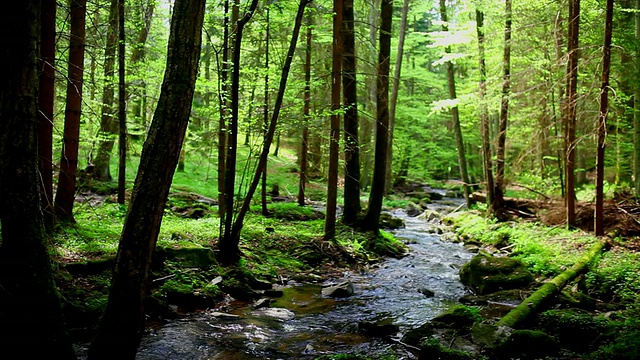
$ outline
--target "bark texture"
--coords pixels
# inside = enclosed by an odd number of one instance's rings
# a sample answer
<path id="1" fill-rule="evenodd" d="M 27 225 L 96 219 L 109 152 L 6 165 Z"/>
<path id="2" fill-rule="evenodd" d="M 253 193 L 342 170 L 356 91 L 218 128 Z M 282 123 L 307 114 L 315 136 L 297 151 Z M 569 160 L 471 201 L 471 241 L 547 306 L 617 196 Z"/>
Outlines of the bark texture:
<path id="1" fill-rule="evenodd" d="M 300 163 L 298 199 L 298 205 L 303 206 L 305 205 L 305 193 L 307 178 L 308 161 L 309 123 L 310 110 L 311 78 L 311 63 L 312 31 L 313 19 L 310 11 L 307 17 L 306 48 L 305 49 L 305 63 L 304 67 L 305 75 L 304 101 L 303 116 L 303 124 L 300 155 Z"/>
<path id="2" fill-rule="evenodd" d="M 567 66 L 567 95 L 565 117 L 565 154 L 566 158 L 565 167 L 565 194 L 567 226 L 571 227 L 575 226 L 576 219 L 575 206 L 575 174 L 574 174 L 576 155 L 576 117 L 577 95 L 578 65 L 579 22 L 580 12 L 580 0 L 569 0 L 569 23 L 568 48 L 569 60 Z"/>
<path id="3" fill-rule="evenodd" d="M 0 359 L 75 359 L 75 354 L 64 328 L 60 302 L 52 274 L 52 265 L 44 229 L 44 220 L 40 205 L 39 189 L 37 129 L 38 125 L 37 106 L 40 15 L 40 1 L 26 0 L 11 4 L 11 11 L 0 12 L 0 32 L 12 35 L 11 41 L 5 41 L 0 50 L 0 56 L 3 60 L 2 77 L 0 84 L 0 174 L 0 224 L 1 230 L 0 253 Z"/>
<path id="4" fill-rule="evenodd" d="M 204 0 L 176 0 L 174 7 L 167 56 L 167 64 L 157 108 L 141 156 L 139 169 L 134 186 L 128 212 L 120 241 L 107 307 L 89 351 L 89 359 L 134 359 L 144 330 L 144 302 L 147 295 L 152 256 L 157 240 L 167 196 L 178 160 L 189 118 L 194 91 L 201 44 L 201 32 L 204 14 Z"/>

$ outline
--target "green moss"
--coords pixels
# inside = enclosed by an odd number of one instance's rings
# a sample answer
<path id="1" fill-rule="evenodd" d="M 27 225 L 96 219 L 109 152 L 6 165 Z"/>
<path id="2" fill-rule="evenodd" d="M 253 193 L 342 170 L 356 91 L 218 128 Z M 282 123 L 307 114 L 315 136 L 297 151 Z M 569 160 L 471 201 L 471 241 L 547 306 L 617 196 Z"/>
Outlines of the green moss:
<path id="1" fill-rule="evenodd" d="M 452 360 L 477 360 L 477 358 L 471 354 L 458 350 L 450 349 L 443 347 L 438 339 L 431 338 L 425 341 L 421 345 L 421 350 L 419 359 L 429 359 Z"/>

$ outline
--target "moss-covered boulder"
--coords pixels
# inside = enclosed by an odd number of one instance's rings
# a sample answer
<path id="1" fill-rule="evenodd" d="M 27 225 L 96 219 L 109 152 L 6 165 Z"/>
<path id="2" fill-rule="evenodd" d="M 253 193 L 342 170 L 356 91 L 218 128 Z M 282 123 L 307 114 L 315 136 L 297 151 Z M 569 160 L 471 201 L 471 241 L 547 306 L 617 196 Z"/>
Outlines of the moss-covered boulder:
<path id="1" fill-rule="evenodd" d="M 501 360 L 519 359 L 524 360 L 529 360 L 542 359 L 555 356 L 559 352 L 560 348 L 557 341 L 552 337 L 544 332 L 532 330 L 514 330 L 510 336 L 496 346 L 493 353 L 492 359 Z"/>
<path id="2" fill-rule="evenodd" d="M 217 264 L 215 254 L 211 248 L 205 247 L 194 246 L 192 247 L 174 247 L 158 248 L 154 256 L 165 261 L 171 261 L 177 263 L 180 267 L 199 268 L 205 268 Z"/>
<path id="3" fill-rule="evenodd" d="M 431 320 L 434 322 L 445 324 L 450 328 L 461 329 L 473 325 L 476 320 L 480 316 L 470 308 L 466 306 L 455 306 L 450 309 L 440 314 Z"/>
<path id="4" fill-rule="evenodd" d="M 430 360 L 434 359 L 445 360 L 473 360 L 478 359 L 476 355 L 459 350 L 455 349 L 451 349 L 443 346 L 439 340 L 435 338 L 431 338 L 426 340 L 421 344 L 420 349 L 419 360 Z"/>
<path id="5" fill-rule="evenodd" d="M 394 230 L 395 229 L 403 228 L 405 225 L 404 221 L 402 219 L 395 217 L 388 213 L 381 213 L 380 215 L 379 224 L 381 228 Z"/>
<path id="6" fill-rule="evenodd" d="M 556 309 L 543 312 L 539 316 L 539 323 L 542 328 L 549 333 L 557 337 L 563 346 L 577 352 L 583 352 L 589 350 L 590 345 L 594 348 L 597 344 L 599 339 L 603 339 L 606 333 L 613 328 L 612 322 L 601 316 L 594 316 L 585 311 L 577 309 Z"/>
<path id="7" fill-rule="evenodd" d="M 472 288 L 478 294 L 483 295 L 502 290 L 526 287 L 534 281 L 534 277 L 520 260 L 504 257 L 495 257 L 489 254 L 484 253 L 480 253 L 461 268 L 459 273 L 462 283 Z"/>

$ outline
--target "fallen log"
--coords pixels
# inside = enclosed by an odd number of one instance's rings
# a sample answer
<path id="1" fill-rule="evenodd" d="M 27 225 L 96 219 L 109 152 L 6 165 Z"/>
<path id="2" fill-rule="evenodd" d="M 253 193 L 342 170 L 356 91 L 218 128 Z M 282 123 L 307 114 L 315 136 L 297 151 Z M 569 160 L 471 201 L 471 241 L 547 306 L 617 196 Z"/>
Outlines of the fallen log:
<path id="1" fill-rule="evenodd" d="M 597 255 L 601 253 L 606 247 L 606 240 L 600 240 L 595 244 L 583 255 L 579 261 L 559 275 L 544 284 L 536 291 L 508 313 L 497 322 L 496 326 L 500 327 L 504 326 L 514 328 L 531 315 L 537 312 L 568 283 L 587 270 L 587 267 Z"/>

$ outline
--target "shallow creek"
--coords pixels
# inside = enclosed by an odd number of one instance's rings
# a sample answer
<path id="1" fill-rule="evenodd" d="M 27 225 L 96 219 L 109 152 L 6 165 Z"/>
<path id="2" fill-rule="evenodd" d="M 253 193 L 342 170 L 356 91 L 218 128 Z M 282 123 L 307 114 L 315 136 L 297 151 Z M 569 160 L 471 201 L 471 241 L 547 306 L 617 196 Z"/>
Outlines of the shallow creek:
<path id="1" fill-rule="evenodd" d="M 292 283 L 283 288 L 284 296 L 271 304 L 271 308 L 255 309 L 245 303 L 228 302 L 215 309 L 170 322 L 158 328 L 149 330 L 143 339 L 137 360 L 183 359 L 313 359 L 324 354 L 347 353 L 359 353 L 374 356 L 392 352 L 406 359 L 415 358 L 395 340 L 410 328 L 419 326 L 456 302 L 466 292 L 458 278 L 458 268 L 472 257 L 460 244 L 445 242 L 428 230 L 433 226 L 423 219 L 408 217 L 403 211 L 397 210 L 392 215 L 405 219 L 406 227 L 394 232 L 397 237 L 409 244 L 410 254 L 401 259 L 389 259 L 368 270 L 355 273 L 345 273 L 342 278 L 328 280 L 327 284 L 349 280 L 354 284 L 355 294 L 347 299 L 334 299 L 321 296 L 322 285 Z M 359 333 L 358 326 L 359 321 L 389 319 L 401 329 L 396 338 L 370 337 Z M 424 288 L 436 294 L 431 297 L 424 295 Z"/>

